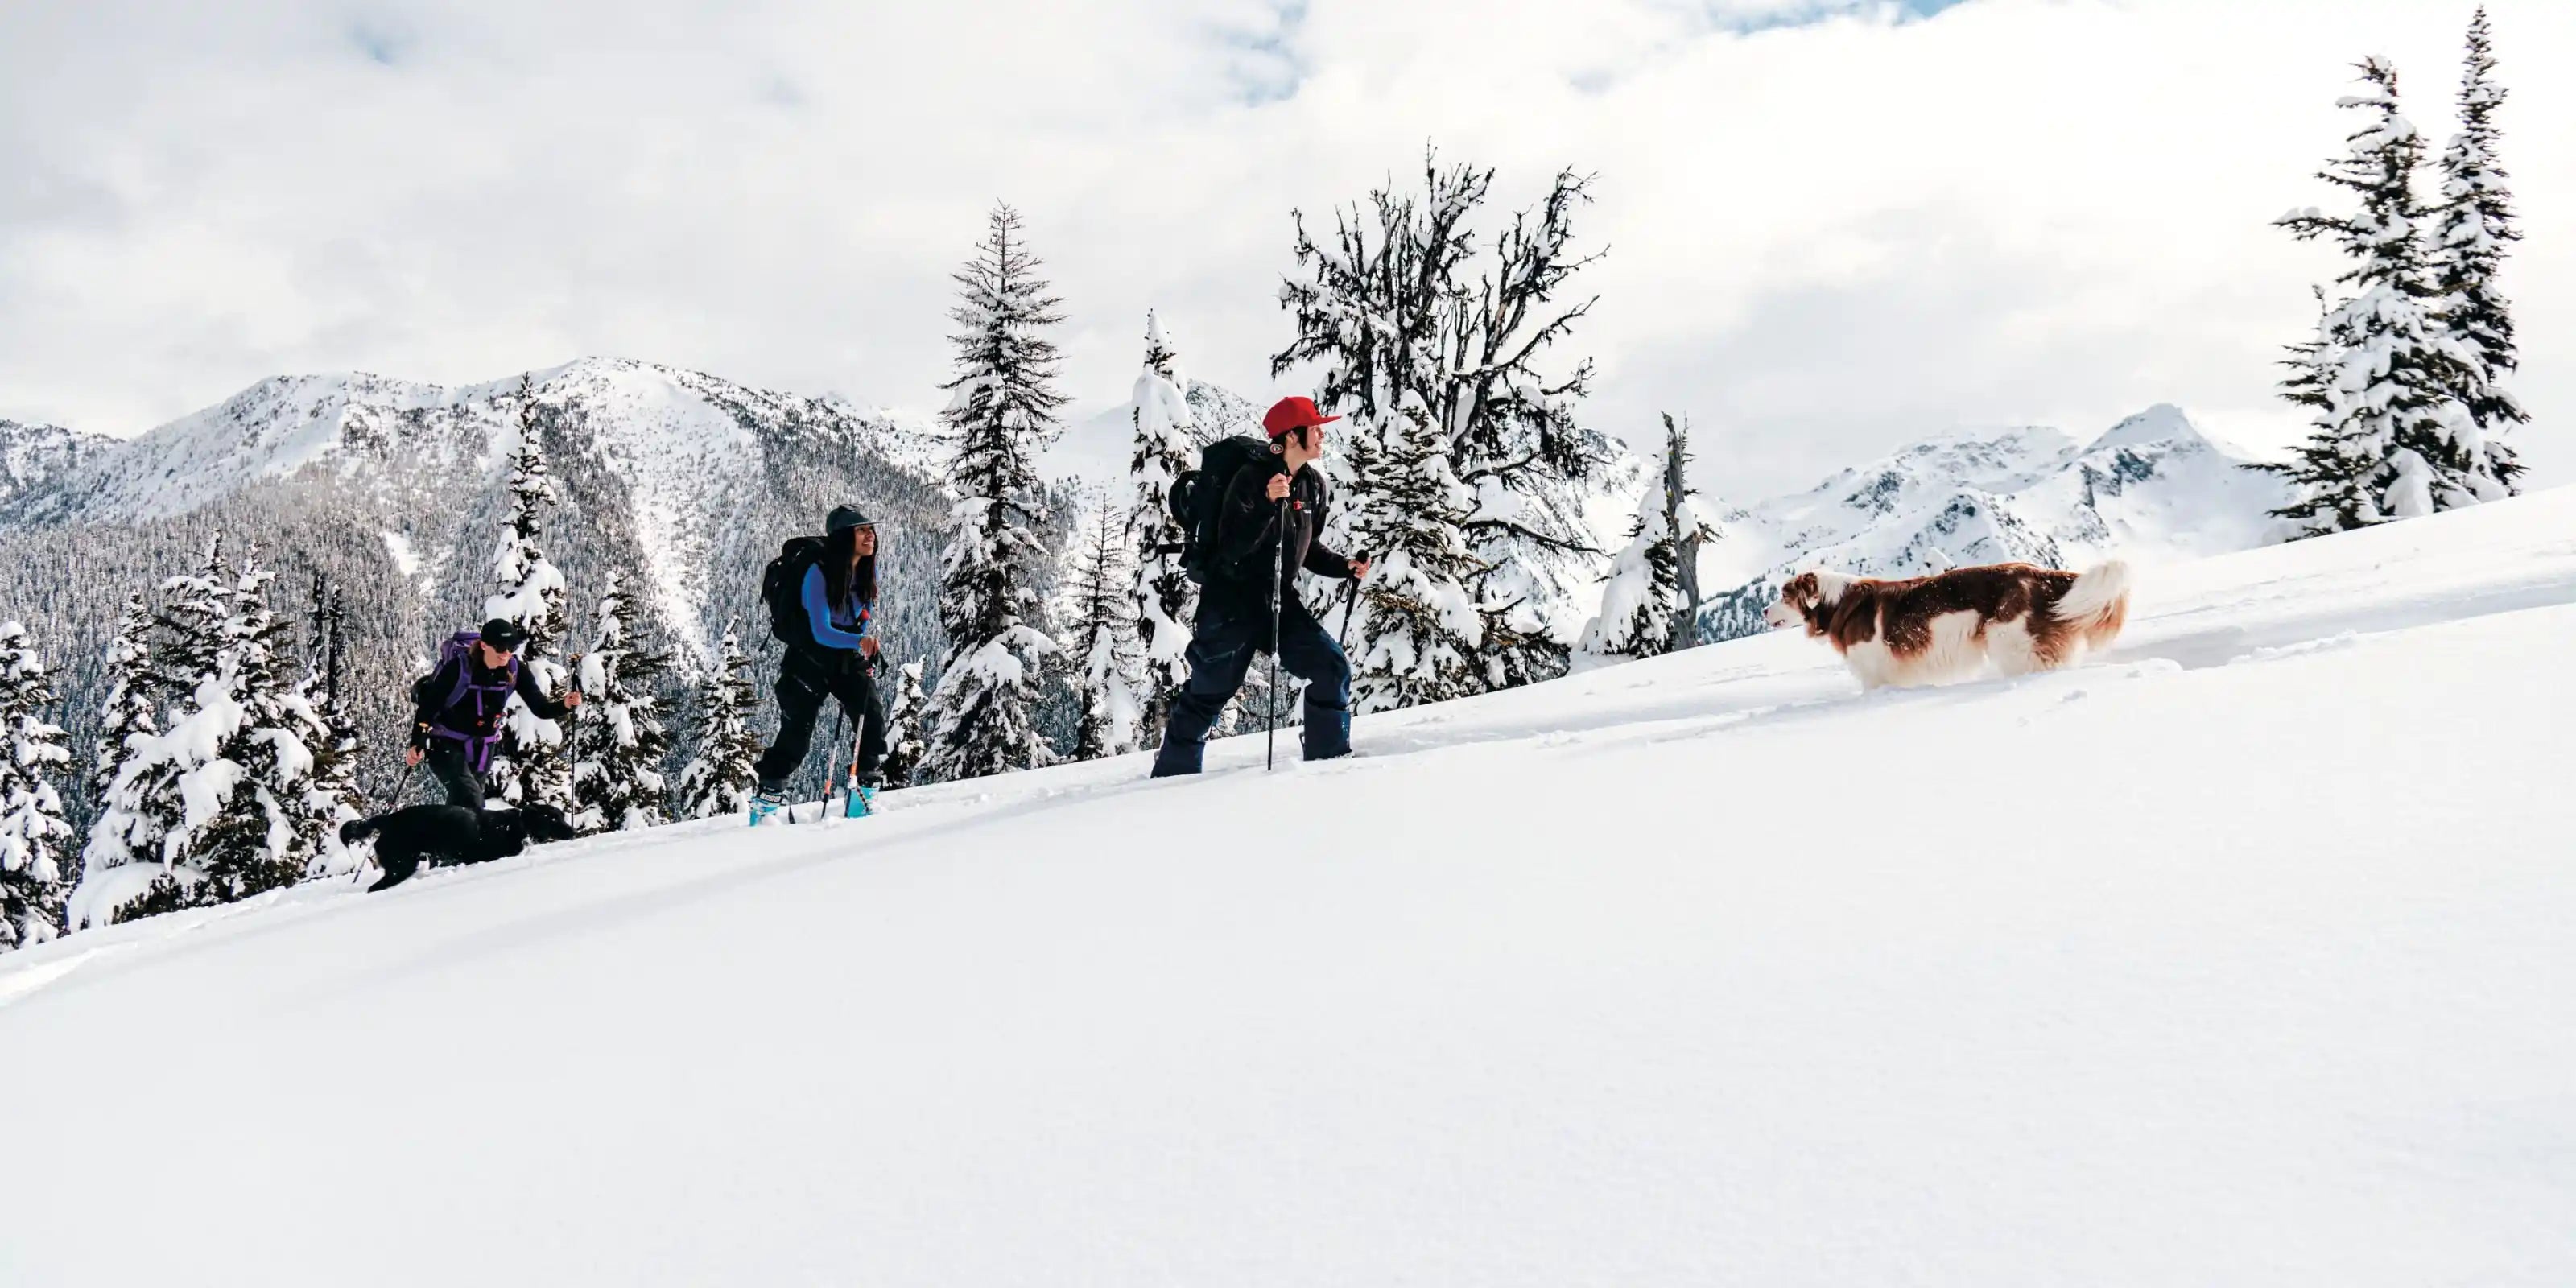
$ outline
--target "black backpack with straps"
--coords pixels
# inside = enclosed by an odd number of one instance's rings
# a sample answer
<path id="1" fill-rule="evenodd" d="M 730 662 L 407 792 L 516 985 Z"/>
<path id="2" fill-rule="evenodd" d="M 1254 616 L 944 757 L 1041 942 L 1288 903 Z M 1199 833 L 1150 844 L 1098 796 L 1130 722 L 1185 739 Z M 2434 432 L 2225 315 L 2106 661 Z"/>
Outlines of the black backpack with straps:
<path id="1" fill-rule="evenodd" d="M 1198 468 L 1182 472 L 1169 489 L 1168 502 L 1173 517 L 1185 535 L 1180 553 L 1183 572 L 1195 583 L 1206 585 L 1224 575 L 1213 564 L 1222 499 L 1235 478 L 1245 468 L 1270 456 L 1266 441 L 1248 436 L 1232 436 L 1211 442 L 1202 449 Z"/>
<path id="2" fill-rule="evenodd" d="M 802 602 L 803 579 L 806 571 L 819 563 L 825 552 L 824 540 L 811 536 L 798 536 L 783 543 L 780 554 L 765 566 L 760 594 L 770 613 L 772 636 L 781 642 L 792 645 L 812 645 L 812 630 Z"/>

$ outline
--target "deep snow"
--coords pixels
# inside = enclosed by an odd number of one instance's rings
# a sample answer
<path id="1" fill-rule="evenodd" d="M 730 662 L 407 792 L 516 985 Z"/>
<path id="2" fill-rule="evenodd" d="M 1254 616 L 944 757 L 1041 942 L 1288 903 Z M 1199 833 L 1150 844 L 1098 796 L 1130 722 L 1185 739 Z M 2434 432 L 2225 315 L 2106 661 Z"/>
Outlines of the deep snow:
<path id="1" fill-rule="evenodd" d="M 1863 697 L 1827 652 L 1787 635 L 1745 640 L 1494 697 L 1359 721 L 1360 759 L 1263 775 L 1258 735 L 1216 747 L 1201 781 L 1144 783 L 1136 758 L 888 795 L 878 819 L 753 832 L 719 821 L 560 847 L 372 896 L 311 886 L 259 905 L 112 927 L 0 959 L 0 1284 L 404 1284 L 2550 1284 L 2576 1283 L 2576 812 L 2566 796 L 2576 715 L 2576 491 L 2157 570 L 2117 651 L 2069 673 Z"/>

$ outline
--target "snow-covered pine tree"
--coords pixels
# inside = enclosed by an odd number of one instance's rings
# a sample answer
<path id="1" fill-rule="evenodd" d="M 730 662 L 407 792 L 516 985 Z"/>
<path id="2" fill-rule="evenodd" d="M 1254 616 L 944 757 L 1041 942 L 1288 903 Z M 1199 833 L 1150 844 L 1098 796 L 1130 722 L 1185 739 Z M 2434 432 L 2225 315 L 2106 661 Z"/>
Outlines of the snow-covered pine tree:
<path id="1" fill-rule="evenodd" d="M 175 722 L 168 738 L 186 756 L 210 746 L 215 754 L 182 767 L 183 795 L 212 797 L 217 807 L 200 821 L 194 808 L 186 830 L 187 861 L 199 875 L 191 900 L 201 905 L 234 901 L 297 882 L 319 856 L 325 830 L 337 827 L 338 814 L 311 804 L 313 749 L 330 737 L 319 716 L 292 680 L 292 630 L 268 605 L 266 587 L 274 574 L 260 566 L 257 545 L 247 546 L 234 582 L 233 615 L 224 625 L 213 675 L 198 688 L 194 708 Z"/>
<path id="2" fill-rule="evenodd" d="M 196 571 L 167 579 L 161 586 L 164 608 L 153 624 L 160 638 L 155 648 L 136 641 L 131 655 L 149 681 L 136 687 L 143 724 L 130 728 L 121 748 L 101 747 L 101 769 L 114 751 L 113 777 L 97 792 L 98 810 L 82 852 L 82 870 L 71 900 L 67 928 L 106 924 L 121 916 L 149 915 L 186 906 L 193 870 L 181 867 L 189 808 L 181 793 L 180 749 L 170 746 L 170 735 L 150 728 L 151 708 L 160 706 L 176 727 L 203 684 L 214 677 L 225 625 L 233 616 L 236 596 L 233 578 L 224 570 L 221 532 L 211 533 Z M 140 593 L 129 599 L 129 613 L 142 605 Z"/>
<path id="3" fill-rule="evenodd" d="M 524 376 L 519 393 L 519 432 L 510 481 L 511 517 L 496 553 L 494 571 L 499 591 L 484 602 L 484 618 L 513 620 L 529 635 L 518 656 L 543 693 L 560 695 L 569 677 L 559 655 L 566 631 L 566 580 L 543 552 L 543 511 L 560 500 L 541 442 L 542 424 L 531 382 Z M 508 701 L 502 724 L 504 735 L 493 759 L 490 774 L 494 797 L 514 804 L 545 803 L 571 814 L 575 808 L 566 735 L 559 722 L 540 719 L 514 694 Z"/>
<path id="4" fill-rule="evenodd" d="M 2442 154 L 2443 200 L 2434 236 L 2438 288 L 2445 300 L 2442 319 L 2466 352 L 2452 393 L 2466 409 L 2477 432 L 2460 437 L 2456 467 L 2474 482 L 2492 481 L 2485 500 L 2512 493 L 2524 469 L 2504 434 L 2529 418 L 2504 383 L 2518 368 L 2518 353 L 2510 305 L 2498 282 L 2508 244 L 2519 239 L 2507 174 L 2497 157 L 2501 132 L 2493 117 L 2508 92 L 2493 80 L 2495 64 L 2485 8 L 2476 9 L 2468 31 L 2460 100 L 2461 129 Z"/>
<path id="5" fill-rule="evenodd" d="M 1063 318 L 1021 234 L 1021 217 L 1006 204 L 996 206 L 975 257 L 955 275 L 962 297 L 950 317 L 960 324 L 951 402 L 943 415 L 958 445 L 949 476 L 957 496 L 941 583 L 941 620 L 950 641 L 926 716 L 928 745 L 921 771 L 931 780 L 957 780 L 1043 765 L 1054 757 L 1036 723 L 1042 663 L 1055 647 L 1041 625 L 1038 584 L 1047 553 L 1035 528 L 1050 517 L 1033 463 L 1056 429 L 1055 413 L 1065 400 L 1053 385 L 1059 354 L 1046 332 Z"/>
<path id="6" fill-rule="evenodd" d="M 315 581 L 306 672 L 297 691 L 316 716 L 322 732 L 310 748 L 314 763 L 299 805 L 298 828 L 306 834 L 311 860 L 307 875 L 320 876 L 350 872 L 360 866 L 360 857 L 339 842 L 339 825 L 361 816 L 361 795 L 355 782 L 361 743 L 344 704 L 341 685 L 345 672 L 345 612 L 339 596 L 319 573 Z"/>
<path id="7" fill-rule="evenodd" d="M 1284 282 L 1281 303 L 1295 314 L 1297 337 L 1271 361 L 1274 377 L 1309 363 L 1319 366 L 1318 404 L 1353 418 L 1346 441 L 1376 436 L 1382 449 L 1413 432 L 1397 423 L 1413 416 L 1434 427 L 1447 467 L 1471 500 L 1458 519 L 1472 562 L 1465 578 L 1483 625 L 1475 638 L 1476 688 L 1509 687 L 1562 673 L 1566 651 L 1552 624 L 1578 588 L 1575 570 L 1593 554 L 1583 510 L 1589 485 L 1612 457 L 1607 440 L 1575 421 L 1593 374 L 1589 359 L 1558 363 L 1550 358 L 1595 301 L 1564 302 L 1576 274 L 1598 257 L 1573 249 L 1573 214 L 1589 200 L 1589 176 L 1561 170 L 1540 205 L 1514 214 L 1483 254 L 1472 225 L 1491 195 L 1492 170 L 1442 163 L 1426 150 L 1421 195 L 1375 189 L 1367 208 L 1342 211 L 1331 243 L 1318 243 L 1297 213 L 1295 257 L 1305 277 Z M 1382 485 L 1353 459 L 1342 504 L 1351 516 L 1386 511 Z"/>
<path id="8" fill-rule="evenodd" d="M 1078 524 L 1067 560 L 1059 613 L 1067 628 L 1060 644 L 1078 706 L 1073 759 L 1084 760 L 1122 754 L 1136 747 L 1141 715 L 1142 660 L 1137 637 L 1135 586 L 1124 513 L 1104 496 L 1096 497 Z"/>
<path id="9" fill-rule="evenodd" d="M 1616 556 L 1605 581 L 1601 610 L 1586 626 L 1581 647 L 1588 653 L 1606 656 L 1651 657 L 1689 646 L 1696 629 L 1696 577 L 1687 588 L 1683 575 L 1685 558 L 1696 561 L 1699 543 L 1712 534 L 1698 516 L 1686 480 L 1687 430 L 1668 413 L 1662 416 L 1667 440 L 1657 468 L 1643 491 L 1629 530 L 1629 544 Z"/>
<path id="10" fill-rule="evenodd" d="M 653 691 L 655 679 L 668 668 L 665 656 L 636 649 L 630 641 L 623 575 L 612 568 L 597 611 L 593 646 L 578 665 L 585 702 L 580 714 L 573 778 L 577 807 L 569 819 L 581 833 L 648 828 L 663 822 L 662 805 L 667 789 L 662 769 L 670 748 Z"/>
<path id="11" fill-rule="evenodd" d="M 44 668 L 19 621 L 0 622 L 0 953 L 55 938 L 62 926 L 65 885 L 60 856 L 71 833 L 54 779 L 72 759 L 63 730 L 46 718 L 56 699 Z"/>
<path id="12" fill-rule="evenodd" d="M 1186 535 L 1170 512 L 1169 497 L 1172 481 L 1195 464 L 1194 421 L 1172 350 L 1155 315 L 1148 312 L 1146 357 L 1132 394 L 1134 438 L 1130 478 L 1132 500 L 1127 523 L 1138 554 L 1133 590 L 1139 659 L 1140 744 L 1157 746 L 1172 698 L 1187 677 L 1184 655 L 1191 641 L 1197 589 L 1180 566 L 1180 548 Z"/>
<path id="13" fill-rule="evenodd" d="M 1651 485 L 1642 495 L 1629 529 L 1629 542 L 1615 557 L 1605 580 L 1600 612 L 1587 624 L 1581 645 L 1585 652 L 1602 656 L 1653 657 L 1670 651 L 1679 592 L 1676 550 L 1661 487 Z"/>
<path id="14" fill-rule="evenodd" d="M 717 663 L 701 690 L 697 706 L 697 754 L 679 775 L 676 806 L 679 817 L 692 819 L 744 813 L 758 784 L 754 765 L 764 747 L 749 725 L 758 697 L 749 676 L 750 658 L 745 654 L 733 625 L 729 623 L 721 639 Z"/>
<path id="15" fill-rule="evenodd" d="M 880 767 L 889 788 L 909 786 L 926 750 L 922 719 L 928 703 L 923 682 L 923 663 L 916 661 L 901 666 L 898 671 L 894 694 L 888 702 L 887 753 Z"/>
<path id="16" fill-rule="evenodd" d="M 310 806 L 314 747 L 328 737 L 320 717 L 289 677 L 293 651 L 288 627 L 266 604 L 266 587 L 273 574 L 260 566 L 254 545 L 230 578 L 181 577 L 166 586 L 176 611 L 195 619 L 221 609 L 206 670 L 174 715 L 168 732 L 141 741 L 110 793 L 107 823 L 166 793 L 184 801 L 184 812 L 160 839 L 159 855 L 137 855 L 124 846 L 93 854 L 80 891 L 74 892 L 75 920 L 94 925 L 125 915 L 231 902 L 300 880 L 318 857 L 325 817 Z M 174 647 L 163 655 L 192 653 L 194 648 Z"/>
<path id="17" fill-rule="evenodd" d="M 2318 176 L 2357 195 L 2361 208 L 2351 216 L 2328 215 L 2311 206 L 2275 221 L 2303 240 L 2333 237 L 2354 265 L 2339 279 L 2354 295 L 2329 313 L 2310 360 L 2336 359 L 2309 439 L 2291 462 L 2258 466 L 2285 475 L 2301 488 L 2301 497 L 2275 514 L 2302 524 L 2303 535 L 2323 535 L 2473 503 L 2496 485 L 2459 469 L 2461 439 L 2476 432 L 2466 410 L 2451 396 L 2465 352 L 2434 315 L 2440 303 L 2421 228 L 2423 212 L 2413 193 L 2413 177 L 2424 147 L 2419 133 L 2399 111 L 2397 74 L 2390 64 L 2373 56 L 2359 65 L 2368 92 L 2343 98 L 2339 105 L 2364 111 L 2367 123 L 2348 137 L 2349 151 Z"/>
<path id="18" fill-rule="evenodd" d="M 1678 423 L 1669 412 L 1661 414 L 1667 438 L 1661 478 L 1667 530 L 1675 534 L 1674 555 L 1677 595 L 1670 637 L 1673 652 L 1697 646 L 1701 592 L 1698 577 L 1699 555 L 1704 542 L 1715 539 L 1719 532 L 1698 512 L 1697 495 L 1688 483 L 1689 443 L 1687 418 Z"/>
<path id="19" fill-rule="evenodd" d="M 149 636 L 155 622 L 141 589 L 129 595 L 107 658 L 109 685 L 101 706 L 89 780 L 91 802 L 104 802 L 121 766 L 130 753 L 129 735 L 153 736 L 159 732 L 154 700 L 155 684 Z"/>
<path id="20" fill-rule="evenodd" d="M 1482 569 L 1467 549 L 1461 522 L 1476 498 L 1450 470 L 1440 431 L 1414 414 L 1377 426 L 1350 444 L 1354 469 L 1375 480 L 1367 509 L 1353 519 L 1355 537 L 1378 561 L 1361 590 L 1358 646 L 1353 660 L 1355 712 L 1375 712 L 1470 695 L 1488 687 L 1488 671 L 1475 650 L 1487 623 L 1466 584 Z"/>

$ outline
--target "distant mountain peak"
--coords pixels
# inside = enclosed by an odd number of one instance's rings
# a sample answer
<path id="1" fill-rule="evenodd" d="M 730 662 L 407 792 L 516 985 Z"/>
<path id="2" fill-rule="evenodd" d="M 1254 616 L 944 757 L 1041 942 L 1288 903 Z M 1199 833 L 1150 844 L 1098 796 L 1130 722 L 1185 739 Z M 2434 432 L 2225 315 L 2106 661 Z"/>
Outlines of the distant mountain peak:
<path id="1" fill-rule="evenodd" d="M 2209 441 L 2180 407 L 2168 403 L 2160 403 L 2123 419 L 2094 441 L 2086 450 L 2088 454 L 2112 448 L 2176 442 L 2208 445 Z"/>

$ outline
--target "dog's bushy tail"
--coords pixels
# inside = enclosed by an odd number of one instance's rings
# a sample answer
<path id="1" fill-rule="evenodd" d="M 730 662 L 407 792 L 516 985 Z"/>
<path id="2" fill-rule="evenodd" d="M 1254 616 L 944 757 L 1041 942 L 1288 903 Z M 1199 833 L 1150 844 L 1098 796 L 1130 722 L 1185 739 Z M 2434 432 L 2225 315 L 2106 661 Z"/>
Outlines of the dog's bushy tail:
<path id="1" fill-rule="evenodd" d="M 2119 634 L 2125 623 L 2131 581 L 2130 568 L 2124 561 L 2109 559 L 2080 574 L 2065 594 L 2050 610 L 2053 616 L 2097 648 L 2108 643 Z"/>
<path id="2" fill-rule="evenodd" d="M 349 821 L 343 824 L 339 830 L 339 836 L 343 845 L 355 845 L 374 833 L 379 825 L 379 819 L 370 818 Z"/>

